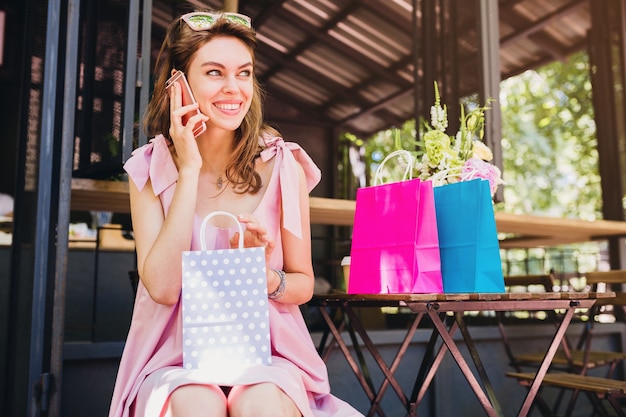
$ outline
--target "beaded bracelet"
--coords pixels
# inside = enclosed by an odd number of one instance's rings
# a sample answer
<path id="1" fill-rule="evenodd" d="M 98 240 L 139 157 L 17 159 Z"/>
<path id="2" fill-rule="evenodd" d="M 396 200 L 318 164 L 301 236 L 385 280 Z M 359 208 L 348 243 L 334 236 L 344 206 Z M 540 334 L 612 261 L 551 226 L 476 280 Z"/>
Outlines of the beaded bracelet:
<path id="1" fill-rule="evenodd" d="M 277 290 L 269 294 L 268 297 L 270 299 L 277 300 L 281 298 L 284 294 L 286 289 L 286 274 L 284 271 L 280 270 L 271 270 L 274 272 L 279 276 L 280 280 Z"/>

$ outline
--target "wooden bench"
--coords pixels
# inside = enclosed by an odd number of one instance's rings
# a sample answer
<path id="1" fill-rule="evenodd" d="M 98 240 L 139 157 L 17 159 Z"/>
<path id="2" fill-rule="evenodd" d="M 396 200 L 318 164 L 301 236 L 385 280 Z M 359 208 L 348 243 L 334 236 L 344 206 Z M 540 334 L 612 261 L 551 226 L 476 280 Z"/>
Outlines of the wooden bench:
<path id="1" fill-rule="evenodd" d="M 585 329 L 576 347 L 579 350 L 585 346 L 589 346 L 593 333 L 595 318 L 598 315 L 605 309 L 610 306 L 617 321 L 624 322 L 624 315 L 622 309 L 626 304 L 626 294 L 622 288 L 626 281 L 626 270 L 614 270 L 610 271 L 596 271 L 586 273 L 586 284 L 594 291 L 602 290 L 615 292 L 615 297 L 598 299 L 589 313 L 589 324 Z M 626 359 L 626 353 L 622 352 L 601 352 L 588 349 L 588 358 L 586 364 L 586 369 L 604 365 L 611 365 L 607 372 L 607 376 L 612 376 L 614 369 L 621 360 Z M 605 288 L 601 288 L 601 284 L 605 284 Z"/>
<path id="2" fill-rule="evenodd" d="M 586 366 L 586 370 L 600 367 L 608 366 L 613 368 L 606 375 L 610 376 L 615 367 L 618 363 L 626 358 L 626 353 L 622 352 L 604 351 L 589 351 L 585 358 L 585 350 L 571 350 L 569 358 L 563 350 L 558 350 L 552 361 L 553 366 L 555 365 L 560 369 L 566 369 L 573 368 L 573 371 L 581 370 Z M 528 353 L 515 355 L 515 361 L 518 366 L 523 367 L 530 367 L 538 365 L 542 360 L 546 352 L 537 352 L 535 353 Z"/>
<path id="3" fill-rule="evenodd" d="M 509 275 L 504 277 L 505 286 L 511 289 L 515 287 L 524 287 L 525 291 L 529 290 L 531 286 L 537 286 L 542 287 L 545 292 L 552 292 L 554 283 L 554 276 L 551 274 L 535 274 L 533 275 Z"/>
<path id="4" fill-rule="evenodd" d="M 553 372 L 545 375 L 541 386 L 550 386 L 584 392 L 593 395 L 600 400 L 606 400 L 618 416 L 625 416 L 624 412 L 620 404 L 619 399 L 626 396 L 626 381 L 612 379 L 571 373 L 559 373 Z M 520 384 L 526 386 L 530 386 L 535 377 L 535 373 L 530 373 L 508 372 L 507 376 L 517 379 Z M 570 415 L 573 409 L 573 403 L 571 403 L 567 411 L 566 415 Z"/>
<path id="5" fill-rule="evenodd" d="M 615 297 L 599 299 L 589 312 L 588 325 L 574 347 L 567 346 L 567 351 L 562 349 L 557 352 L 552 363 L 558 369 L 576 373 L 586 374 L 588 369 L 608 366 L 606 376 L 610 377 L 619 363 L 626 358 L 626 353 L 610 351 L 595 351 L 590 349 L 590 342 L 593 330 L 594 318 L 603 307 L 610 305 L 617 306 L 626 301 L 626 293 L 617 291 Z M 608 271 L 606 272 L 591 272 L 586 274 L 587 284 L 591 286 L 593 291 L 599 291 L 598 285 L 603 282 L 607 285 L 606 290 L 620 291 L 614 285 L 626 283 L 626 271 Z M 506 286 L 519 285 L 541 285 L 547 288 L 552 288 L 552 275 L 530 275 L 518 277 L 505 277 Z M 533 367 L 538 365 L 543 359 L 545 352 L 531 352 L 519 354 L 510 353 L 511 364 L 518 372 L 523 367 Z"/>
<path id="6" fill-rule="evenodd" d="M 554 289 L 554 276 L 551 274 L 536 274 L 532 275 L 509 275 L 504 277 L 506 291 L 513 294 L 519 292 L 525 293 L 528 292 L 540 292 L 538 293 L 546 292 L 546 293 L 555 291 Z M 534 311 L 529 313 L 528 311 L 529 317 L 541 317 L 540 313 L 545 314 L 552 319 L 557 319 L 555 311 L 540 312 Z"/>
<path id="7" fill-rule="evenodd" d="M 602 291 L 600 284 L 606 284 L 605 290 L 615 291 L 615 297 L 605 298 L 600 298 L 588 312 L 588 323 L 576 346 L 570 349 L 568 345 L 557 352 L 552 362 L 551 372 L 546 375 L 542 385 L 547 385 L 566 390 L 573 390 L 567 409 L 566 416 L 572 415 L 578 392 L 584 392 L 592 402 L 593 407 L 598 410 L 602 405 L 600 400 L 604 399 L 609 403 L 618 416 L 625 416 L 624 412 L 621 407 L 619 398 L 626 396 L 626 382 L 611 378 L 615 369 L 626 357 L 626 352 L 606 351 L 595 351 L 590 349 L 593 332 L 595 318 L 606 306 L 620 307 L 626 304 L 626 295 L 621 287 L 626 281 L 626 271 L 621 271 L 594 272 L 586 274 L 587 285 L 594 291 Z M 514 355 L 507 346 L 511 364 L 517 372 L 508 372 L 507 376 L 517 379 L 522 385 L 529 386 L 536 374 L 532 372 L 522 372 L 522 367 L 529 367 L 538 366 L 546 352 L 528 353 Z M 606 366 L 607 370 L 605 377 L 587 376 L 588 369 Z M 553 372 L 557 369 L 565 372 Z"/>
<path id="8" fill-rule="evenodd" d="M 612 270 L 610 271 L 604 271 L 588 272 L 586 275 L 586 281 L 587 285 L 590 285 L 593 291 L 597 291 L 599 286 L 603 283 L 606 287 L 606 290 L 611 290 L 616 293 L 616 297 L 607 299 L 600 299 L 594 306 L 598 311 L 603 307 L 610 305 L 614 307 L 614 313 L 617 320 L 624 321 L 624 312 L 620 309 L 626 305 L 626 293 L 622 285 L 626 284 L 626 270 Z M 618 307 L 620 310 L 615 311 Z"/>

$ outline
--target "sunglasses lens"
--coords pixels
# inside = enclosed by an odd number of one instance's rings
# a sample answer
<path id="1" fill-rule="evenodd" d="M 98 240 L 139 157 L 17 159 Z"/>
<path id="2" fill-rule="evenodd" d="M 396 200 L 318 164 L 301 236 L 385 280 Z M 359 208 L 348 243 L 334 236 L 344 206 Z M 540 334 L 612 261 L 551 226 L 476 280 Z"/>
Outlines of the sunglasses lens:
<path id="1" fill-rule="evenodd" d="M 218 19 L 222 17 L 232 23 L 240 24 L 248 28 L 252 28 L 251 21 L 247 16 L 236 13 L 213 14 L 201 12 L 197 13 L 190 13 L 182 16 L 182 19 L 188 24 L 190 28 L 196 31 L 208 30 L 215 24 Z"/>
<path id="2" fill-rule="evenodd" d="M 247 27 L 251 27 L 251 25 L 250 20 L 247 19 L 240 15 L 230 14 L 225 14 L 224 17 L 225 18 L 230 22 L 243 25 Z"/>
<path id="3" fill-rule="evenodd" d="M 195 30 L 199 30 L 208 29 L 213 26 L 216 20 L 213 16 L 207 15 L 205 14 L 201 15 L 197 14 L 199 15 L 194 15 L 190 16 L 186 19 L 187 23 Z"/>

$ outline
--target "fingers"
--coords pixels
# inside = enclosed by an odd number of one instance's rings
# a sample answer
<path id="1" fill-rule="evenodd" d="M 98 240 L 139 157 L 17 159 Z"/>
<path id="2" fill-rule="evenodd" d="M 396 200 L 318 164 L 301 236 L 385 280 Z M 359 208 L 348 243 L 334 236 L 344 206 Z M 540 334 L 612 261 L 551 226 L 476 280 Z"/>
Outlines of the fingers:
<path id="1" fill-rule="evenodd" d="M 275 245 L 274 241 L 272 241 L 266 245 L 265 249 L 265 253 L 266 259 L 270 260 L 271 254 L 272 254 L 275 247 Z"/>
<path id="2" fill-rule="evenodd" d="M 244 244 L 246 247 L 259 246 L 265 246 L 267 250 L 273 250 L 274 246 L 274 242 L 269 235 L 266 228 L 262 226 L 254 216 L 247 214 L 243 214 L 238 216 L 239 221 L 247 227 L 244 234 Z"/>
<path id="3" fill-rule="evenodd" d="M 238 218 L 241 223 L 245 224 L 246 228 L 244 235 L 244 247 L 248 248 L 251 247 L 258 247 L 265 246 L 265 254 L 266 262 L 269 262 L 270 259 L 275 247 L 275 243 L 268 234 L 266 229 L 260 225 L 254 216 L 250 215 L 239 215 Z M 240 233 L 236 231 L 232 237 L 231 237 L 229 242 L 231 248 L 239 248 L 239 241 Z"/>
<path id="4" fill-rule="evenodd" d="M 179 132 L 180 132 L 185 128 L 182 122 L 183 112 L 181 112 L 182 104 L 182 93 L 181 88 L 178 82 L 174 82 L 169 89 L 170 96 L 170 126 L 169 133 L 171 138 L 177 137 Z"/>
<path id="5" fill-rule="evenodd" d="M 235 232 L 233 236 L 230 238 L 229 243 L 231 248 L 238 248 L 239 243 L 239 232 Z"/>
<path id="6" fill-rule="evenodd" d="M 169 87 L 170 109 L 170 113 L 173 113 L 176 109 L 182 105 L 182 94 L 179 83 L 175 82 Z"/>
<path id="7" fill-rule="evenodd" d="M 202 122 L 206 122 L 210 119 L 205 115 L 199 111 L 199 104 L 195 103 L 187 105 L 183 105 L 182 100 L 182 90 L 179 83 L 175 81 L 170 88 L 170 137 L 180 136 L 185 135 L 194 138 L 193 131 L 195 126 Z"/>
<path id="8" fill-rule="evenodd" d="M 260 236 L 266 235 L 267 233 L 266 229 L 260 225 L 258 221 L 254 216 L 247 214 L 241 214 L 237 217 L 239 221 L 246 226 L 246 231 L 250 231 L 250 232 L 258 234 Z"/>

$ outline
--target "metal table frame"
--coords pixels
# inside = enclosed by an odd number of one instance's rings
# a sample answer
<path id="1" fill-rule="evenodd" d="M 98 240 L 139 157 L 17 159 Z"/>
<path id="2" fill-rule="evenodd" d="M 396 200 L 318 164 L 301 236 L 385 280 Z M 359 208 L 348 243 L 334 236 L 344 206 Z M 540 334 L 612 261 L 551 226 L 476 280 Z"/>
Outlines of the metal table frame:
<path id="1" fill-rule="evenodd" d="M 417 416 L 417 408 L 433 380 L 446 352 L 450 353 L 488 416 L 493 417 L 503 415 L 501 408 L 464 319 L 464 311 L 521 311 L 562 310 L 563 313 L 541 364 L 518 413 L 519 417 L 527 416 L 553 358 L 577 308 L 588 309 L 595 303 L 596 298 L 605 297 L 605 293 L 513 293 L 491 294 L 397 294 L 359 295 L 336 293 L 325 295 L 315 295 L 309 304 L 318 308 L 328 328 L 321 339 L 318 349 L 323 358 L 327 358 L 335 343 L 341 351 L 370 401 L 368 416 L 386 416 L 380 404 L 385 391 L 391 386 L 405 407 L 409 416 Z M 393 307 L 404 306 L 416 313 L 391 364 L 387 365 L 353 309 L 359 307 Z M 425 315 L 433 323 L 433 331 L 417 373 L 413 390 L 410 396 L 406 394 L 394 376 L 420 322 Z M 378 388 L 374 386 L 357 339 L 356 334 L 361 338 L 363 344 L 383 373 L 385 379 Z M 453 338 L 456 330 L 460 330 L 476 370 L 475 375 Z M 351 337 L 356 358 L 351 353 L 340 333 L 347 328 Z M 333 320 L 329 308 L 343 313 L 337 321 Z M 439 338 L 443 342 L 436 348 Z M 453 313 L 452 318 L 446 313 Z"/>

